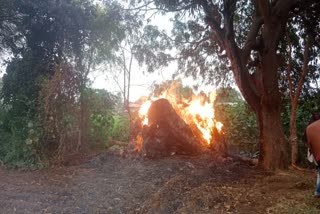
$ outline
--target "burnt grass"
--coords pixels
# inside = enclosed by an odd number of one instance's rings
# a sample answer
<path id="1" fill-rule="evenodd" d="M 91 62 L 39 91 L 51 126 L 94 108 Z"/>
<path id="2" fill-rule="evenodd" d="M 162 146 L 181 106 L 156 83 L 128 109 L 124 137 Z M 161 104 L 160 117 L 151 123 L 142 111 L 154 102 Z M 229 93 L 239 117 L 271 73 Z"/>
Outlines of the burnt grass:
<path id="1" fill-rule="evenodd" d="M 135 155 L 122 156 L 108 153 L 102 153 L 84 158 L 79 161 L 69 162 L 64 165 L 35 171 L 19 171 L 0 168 L 0 213 L 122 213 L 231 213 L 320 213 L 320 200 L 312 197 L 316 176 L 315 171 L 300 171 L 292 170 L 269 173 L 258 170 L 244 162 L 220 158 L 209 155 L 197 157 L 173 156 L 155 160 L 144 159 Z"/>

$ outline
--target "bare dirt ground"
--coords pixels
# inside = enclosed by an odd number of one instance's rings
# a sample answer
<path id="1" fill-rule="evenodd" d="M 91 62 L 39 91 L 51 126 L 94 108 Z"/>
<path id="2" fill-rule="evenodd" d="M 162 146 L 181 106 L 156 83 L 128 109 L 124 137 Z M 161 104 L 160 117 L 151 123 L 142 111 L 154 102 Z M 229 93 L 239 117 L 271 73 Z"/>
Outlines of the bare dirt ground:
<path id="1" fill-rule="evenodd" d="M 85 213 L 219 213 L 320 213 L 320 200 L 312 197 L 316 176 L 315 172 L 306 172 L 291 170 L 274 173 L 268 173 L 259 171 L 245 163 L 227 159 L 219 159 L 208 156 L 192 157 L 175 156 L 156 160 L 146 160 L 133 156 L 123 157 L 106 153 L 102 153 L 73 163 L 69 161 L 68 166 L 57 167 L 27 172 L 0 169 L 0 213 Z"/>

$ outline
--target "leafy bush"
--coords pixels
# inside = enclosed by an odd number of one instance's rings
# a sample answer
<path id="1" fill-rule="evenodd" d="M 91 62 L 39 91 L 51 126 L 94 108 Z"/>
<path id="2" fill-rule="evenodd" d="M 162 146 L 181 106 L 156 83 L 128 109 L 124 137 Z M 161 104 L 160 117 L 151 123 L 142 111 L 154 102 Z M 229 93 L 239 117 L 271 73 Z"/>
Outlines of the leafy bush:
<path id="1" fill-rule="evenodd" d="M 129 140 L 130 130 L 130 124 L 129 117 L 125 115 L 116 115 L 114 116 L 113 117 L 113 125 L 111 131 L 111 136 L 113 140 L 123 141 L 127 141 Z"/>
<path id="2" fill-rule="evenodd" d="M 94 141 L 95 143 L 103 145 L 107 145 L 109 142 L 111 138 L 111 134 L 110 134 L 112 127 L 113 123 L 113 118 L 111 112 L 105 112 L 105 114 L 100 113 L 92 114 L 90 117 L 90 139 Z"/>
<path id="3" fill-rule="evenodd" d="M 95 114 L 91 115 L 90 120 L 91 133 L 90 138 L 91 139 L 97 143 L 102 145 L 107 146 L 110 141 L 111 140 L 124 141 L 128 141 L 129 139 L 129 120 L 128 116 L 123 115 L 119 114 L 113 116 L 111 112 L 107 113 L 106 111 L 105 115 L 101 114 Z"/>
<path id="4" fill-rule="evenodd" d="M 17 115 L 14 114 L 14 109 L 6 110 L 3 105 L 0 108 L 0 160 L 4 162 L 8 167 L 17 168 L 36 168 L 42 166 L 40 159 L 40 154 L 38 149 L 40 141 L 42 137 L 42 129 L 39 125 L 38 120 L 35 118 L 25 116 Z"/>
<path id="5" fill-rule="evenodd" d="M 253 153 L 257 151 L 258 147 L 259 133 L 254 113 L 250 111 L 247 105 L 244 101 L 240 101 L 232 104 L 227 104 L 217 105 L 215 109 L 216 111 L 215 115 L 217 120 L 223 123 L 223 128 L 227 142 L 231 150 L 235 150 L 235 152 L 242 152 Z"/>

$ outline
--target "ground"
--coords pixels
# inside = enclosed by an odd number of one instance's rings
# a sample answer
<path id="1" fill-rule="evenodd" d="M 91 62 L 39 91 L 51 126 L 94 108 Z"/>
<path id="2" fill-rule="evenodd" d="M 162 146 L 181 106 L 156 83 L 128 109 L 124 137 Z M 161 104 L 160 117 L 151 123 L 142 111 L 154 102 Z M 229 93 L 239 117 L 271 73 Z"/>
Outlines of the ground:
<path id="1" fill-rule="evenodd" d="M 0 168 L 0 213 L 98 213 L 228 213 L 316 213 L 320 212 L 320 200 L 312 197 L 314 189 L 316 176 L 315 171 L 303 171 L 291 170 L 272 173 L 261 172 L 247 163 L 229 159 L 218 158 L 208 154 L 200 157 L 175 156 L 154 160 L 145 159 L 132 155 L 124 156 L 107 153 L 98 154 L 76 161 L 66 162 L 64 166 L 60 166 L 34 171 L 19 171 Z"/>

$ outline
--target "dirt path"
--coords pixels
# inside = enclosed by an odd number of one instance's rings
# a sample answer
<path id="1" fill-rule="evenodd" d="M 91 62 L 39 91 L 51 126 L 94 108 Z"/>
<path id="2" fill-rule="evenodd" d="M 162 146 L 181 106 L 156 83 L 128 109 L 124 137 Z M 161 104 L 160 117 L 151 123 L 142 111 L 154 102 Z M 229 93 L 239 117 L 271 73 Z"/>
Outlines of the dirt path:
<path id="1" fill-rule="evenodd" d="M 246 164 L 229 160 L 218 160 L 207 157 L 198 158 L 174 157 L 158 160 L 143 160 L 132 157 L 124 158 L 115 155 L 105 154 L 100 154 L 78 165 L 27 172 L 10 171 L 0 168 L 0 213 L 135 213 L 259 213 L 320 213 L 320 199 L 313 199 L 312 194 L 316 175 L 312 172 L 305 172 L 289 171 L 270 174 L 256 171 Z"/>

